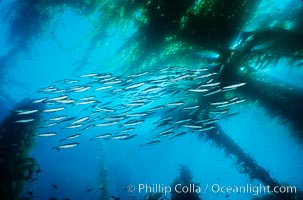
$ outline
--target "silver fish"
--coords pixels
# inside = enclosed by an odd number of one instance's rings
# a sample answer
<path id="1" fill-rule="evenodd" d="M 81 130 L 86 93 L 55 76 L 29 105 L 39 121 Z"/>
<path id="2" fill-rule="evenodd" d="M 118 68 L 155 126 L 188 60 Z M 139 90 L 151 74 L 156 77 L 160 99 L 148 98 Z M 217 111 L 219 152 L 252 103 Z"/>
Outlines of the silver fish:
<path id="1" fill-rule="evenodd" d="M 39 128 L 44 128 L 54 126 L 58 124 L 60 122 L 52 122 L 54 123 L 50 123 Z"/>
<path id="2" fill-rule="evenodd" d="M 113 122 L 105 123 L 96 124 L 96 126 L 103 127 L 107 126 L 111 126 L 116 124 L 119 122 L 114 121 Z"/>
<path id="3" fill-rule="evenodd" d="M 84 125 L 80 124 L 76 124 L 74 125 L 70 125 L 66 126 L 67 129 L 71 129 L 78 128 Z"/>
<path id="4" fill-rule="evenodd" d="M 77 89 L 75 89 L 74 92 L 83 92 L 88 90 L 92 87 L 90 86 L 86 86 L 88 87 L 84 87 Z"/>
<path id="5" fill-rule="evenodd" d="M 127 129 L 121 130 L 119 133 L 119 134 L 131 131 L 135 130 L 135 128 L 129 128 Z"/>
<path id="6" fill-rule="evenodd" d="M 112 85 L 117 84 L 123 82 L 120 80 L 113 80 L 115 81 L 104 82 L 104 84 L 108 85 Z"/>
<path id="7" fill-rule="evenodd" d="M 189 132 L 182 132 L 180 133 L 179 133 L 169 138 L 169 140 L 179 137 L 188 133 Z"/>
<path id="8" fill-rule="evenodd" d="M 95 91 L 104 90 L 108 89 L 113 87 L 113 85 L 108 85 L 110 86 L 106 86 L 100 87 L 96 89 L 95 90 Z"/>
<path id="9" fill-rule="evenodd" d="M 103 134 L 96 136 L 95 137 L 90 139 L 90 141 L 96 139 L 105 139 L 110 137 L 113 135 L 110 133 L 106 134 L 108 133 L 104 134 Z"/>
<path id="10" fill-rule="evenodd" d="M 175 122 L 173 123 L 175 124 L 180 124 L 188 122 L 192 120 L 193 119 L 181 119 L 183 120 L 179 120 Z"/>
<path id="11" fill-rule="evenodd" d="M 169 103 L 165 105 L 171 107 L 183 105 L 185 103 L 183 102 L 172 102 L 174 103 Z"/>
<path id="12" fill-rule="evenodd" d="M 214 83 L 208 83 L 200 85 L 199 88 L 202 87 L 213 87 L 217 86 L 221 84 L 220 82 L 216 82 Z"/>
<path id="13" fill-rule="evenodd" d="M 60 111 L 65 109 L 65 107 L 59 107 L 57 108 L 47 109 L 42 111 L 42 112 L 47 113 L 55 112 Z"/>
<path id="14" fill-rule="evenodd" d="M 180 76 L 171 80 L 173 82 L 181 80 L 186 78 L 190 76 L 191 75 L 186 74 L 181 76 Z"/>
<path id="15" fill-rule="evenodd" d="M 190 89 L 187 91 L 201 93 L 210 91 L 207 89 Z"/>
<path id="16" fill-rule="evenodd" d="M 137 88 L 145 84 L 144 82 L 139 82 L 141 83 L 137 83 L 129 86 L 124 89 L 125 90 L 127 90 Z"/>
<path id="17" fill-rule="evenodd" d="M 62 116 L 60 116 L 49 119 L 51 121 L 59 121 L 66 118 L 68 116 L 64 115 Z"/>
<path id="18" fill-rule="evenodd" d="M 76 103 L 76 105 L 86 105 L 89 104 L 95 103 L 99 102 L 95 100 L 91 100 L 89 101 L 84 101 Z"/>
<path id="19" fill-rule="evenodd" d="M 89 117 L 85 117 L 81 118 L 71 123 L 72 124 L 78 124 L 85 121 L 89 119 Z"/>
<path id="20" fill-rule="evenodd" d="M 104 120 L 113 121 L 119 121 L 124 119 L 126 118 L 122 116 L 119 116 L 115 117 L 105 117 Z"/>
<path id="21" fill-rule="evenodd" d="M 161 87 L 153 87 L 155 86 L 148 88 L 142 91 L 143 94 L 154 92 L 158 91 L 162 89 Z"/>
<path id="22" fill-rule="evenodd" d="M 239 84 L 235 84 L 223 87 L 223 90 L 233 89 L 246 85 L 246 83 L 237 83 Z"/>
<path id="23" fill-rule="evenodd" d="M 129 137 L 131 135 L 127 134 L 120 134 L 122 135 L 117 135 L 109 138 L 109 139 L 114 140 L 123 140 Z"/>
<path id="24" fill-rule="evenodd" d="M 75 135 L 71 135 L 64 138 L 60 139 L 60 141 L 68 140 L 77 138 L 81 136 L 81 134 L 73 134 Z"/>
<path id="25" fill-rule="evenodd" d="M 58 100 L 55 102 L 65 104 L 70 104 L 74 103 L 74 100 L 70 99 L 65 99 L 63 100 Z"/>
<path id="26" fill-rule="evenodd" d="M 50 132 L 48 133 L 42 133 L 37 135 L 37 136 L 42 137 L 50 137 L 55 136 L 58 134 L 55 132 Z"/>
<path id="27" fill-rule="evenodd" d="M 127 76 L 129 77 L 127 78 L 136 78 L 142 76 L 143 76 L 149 73 L 150 72 L 143 72 L 141 73 Z"/>
<path id="28" fill-rule="evenodd" d="M 79 76 L 82 78 L 94 77 L 100 74 L 96 73 L 89 73 L 91 74 L 86 74 Z"/>
<path id="29" fill-rule="evenodd" d="M 34 121 L 34 119 L 25 119 L 21 120 L 17 120 L 13 123 L 26 123 Z"/>
<path id="30" fill-rule="evenodd" d="M 17 115 L 26 115 L 35 113 L 39 111 L 40 110 L 18 110 L 14 112 L 17 112 Z"/>
<path id="31" fill-rule="evenodd" d="M 216 94 L 222 91 L 222 89 L 219 89 L 205 94 L 202 96 L 209 96 L 215 94 Z"/>
<path id="32" fill-rule="evenodd" d="M 31 103 L 41 103 L 46 101 L 48 99 L 46 98 L 42 98 L 40 99 L 35 100 Z"/>
<path id="33" fill-rule="evenodd" d="M 63 95 L 63 96 L 56 97 L 54 98 L 48 99 L 48 101 L 55 101 L 67 99 L 69 97 L 67 95 Z"/>
<path id="34" fill-rule="evenodd" d="M 95 98 L 95 96 L 90 96 L 88 97 L 80 98 L 81 101 L 85 101 L 90 100 Z"/>
<path id="35" fill-rule="evenodd" d="M 149 146 L 157 144 L 161 142 L 160 140 L 153 140 L 155 141 L 148 142 L 144 144 L 141 144 L 140 147 L 147 146 Z"/>
<path id="36" fill-rule="evenodd" d="M 138 120 L 133 122 L 127 123 L 122 124 L 122 126 L 133 126 L 138 125 L 144 122 L 142 121 L 144 120 Z"/>
<path id="37" fill-rule="evenodd" d="M 81 143 L 70 143 L 66 144 L 60 145 L 56 147 L 51 148 L 57 150 L 59 151 L 61 149 L 66 149 L 75 147 L 79 145 Z"/>
<path id="38" fill-rule="evenodd" d="M 190 125 L 184 124 L 186 125 L 180 125 L 187 128 L 195 129 L 199 129 L 203 128 L 203 126 L 195 125 Z"/>
<path id="39" fill-rule="evenodd" d="M 211 73 L 207 74 L 195 77 L 192 79 L 202 79 L 210 77 L 215 75 L 218 73 Z"/>
<path id="40" fill-rule="evenodd" d="M 194 106 L 190 106 L 182 108 L 182 110 L 192 110 L 196 109 L 200 107 L 201 106 L 198 105 Z"/>
<path id="41" fill-rule="evenodd" d="M 214 127 L 216 126 L 212 126 L 208 127 L 206 127 L 196 130 L 199 132 L 208 131 L 216 128 Z"/>

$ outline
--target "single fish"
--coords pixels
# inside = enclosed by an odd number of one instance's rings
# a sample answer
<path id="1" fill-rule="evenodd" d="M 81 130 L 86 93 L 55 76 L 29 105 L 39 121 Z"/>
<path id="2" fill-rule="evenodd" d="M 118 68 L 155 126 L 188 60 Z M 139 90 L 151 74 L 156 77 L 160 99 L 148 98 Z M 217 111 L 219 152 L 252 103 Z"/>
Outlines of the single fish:
<path id="1" fill-rule="evenodd" d="M 76 124 L 74 125 L 69 125 L 64 128 L 71 129 L 78 128 L 84 125 L 80 124 Z"/>
<path id="2" fill-rule="evenodd" d="M 34 121 L 34 119 L 25 119 L 21 120 L 17 120 L 13 123 L 26 123 Z"/>
<path id="3" fill-rule="evenodd" d="M 225 100 L 221 101 L 211 102 L 210 105 L 212 106 L 216 106 L 228 104 L 229 102 Z"/>
<path id="4" fill-rule="evenodd" d="M 190 106 L 182 108 L 182 110 L 192 110 L 200 108 L 199 107 L 199 105 L 195 105 L 197 106 Z"/>
<path id="5" fill-rule="evenodd" d="M 157 106 L 149 109 L 148 110 L 147 112 L 151 112 L 163 109 L 164 107 L 162 104 L 161 106 Z"/>
<path id="6" fill-rule="evenodd" d="M 60 151 L 58 150 L 72 148 L 77 146 L 81 143 L 69 143 L 67 144 L 60 145 L 56 147 L 51 148 L 53 149 L 56 150 Z"/>
<path id="7" fill-rule="evenodd" d="M 75 130 L 78 132 L 81 132 L 91 128 L 95 127 L 95 124 L 90 124 L 92 125 L 89 125 L 79 130 Z"/>
<path id="8" fill-rule="evenodd" d="M 117 134 L 120 134 L 131 131 L 135 130 L 135 128 L 129 128 L 127 129 L 122 130 Z"/>
<path id="9" fill-rule="evenodd" d="M 61 115 L 63 116 L 60 116 L 49 119 L 51 121 L 59 121 L 64 119 L 68 116 L 65 115 Z"/>
<path id="10" fill-rule="evenodd" d="M 217 83 L 212 83 L 204 84 L 200 85 L 199 88 L 202 87 L 213 87 L 217 86 L 221 84 L 220 82 L 215 82 Z"/>
<path id="11" fill-rule="evenodd" d="M 216 94 L 222 91 L 222 89 L 217 89 L 219 90 L 215 90 L 211 92 L 205 94 L 202 96 L 209 96 L 215 94 Z"/>
<path id="12" fill-rule="evenodd" d="M 35 113 L 39 111 L 40 110 L 17 110 L 14 112 L 17 112 L 17 115 L 27 115 Z"/>
<path id="13" fill-rule="evenodd" d="M 104 82 L 105 85 L 113 85 L 123 82 L 120 80 L 112 80 L 114 81 Z"/>
<path id="14" fill-rule="evenodd" d="M 60 139 L 60 141 L 68 140 L 77 138 L 81 136 L 81 134 L 73 134 L 75 135 L 71 135 L 64 138 Z"/>
<path id="15" fill-rule="evenodd" d="M 69 121 L 76 119 L 76 117 L 71 117 L 64 119 L 61 121 L 59 122 L 61 123 Z"/>
<path id="16" fill-rule="evenodd" d="M 60 111 L 65 109 L 65 107 L 59 107 L 57 108 L 48 109 L 41 111 L 45 113 L 50 113 Z"/>
<path id="17" fill-rule="evenodd" d="M 48 99 L 48 101 L 57 101 L 66 99 L 69 97 L 66 95 L 62 95 L 64 96 L 61 96 L 53 98 Z"/>
<path id="18" fill-rule="evenodd" d="M 76 103 L 76 105 L 84 105 L 91 104 L 99 102 L 95 100 L 91 100 L 89 101 L 84 101 Z"/>
<path id="19" fill-rule="evenodd" d="M 89 74 L 85 74 L 80 76 L 80 78 L 84 78 L 95 77 L 100 74 L 96 73 L 91 73 Z"/>
<path id="20" fill-rule="evenodd" d="M 145 84 L 144 82 L 139 82 L 141 83 L 137 83 L 129 86 L 123 89 L 126 90 L 137 88 Z"/>
<path id="21" fill-rule="evenodd" d="M 108 89 L 113 87 L 113 85 L 108 85 L 110 86 L 106 86 L 100 87 L 96 89 L 95 90 L 95 91 L 104 90 Z"/>
<path id="22" fill-rule="evenodd" d="M 113 136 L 108 139 L 112 140 L 123 140 L 129 137 L 131 135 L 127 134 L 123 134 L 119 135 Z"/>
<path id="23" fill-rule="evenodd" d="M 113 135 L 110 133 L 107 133 L 103 134 L 96 136 L 95 137 L 90 139 L 90 141 L 94 140 L 95 139 L 105 139 L 110 137 Z"/>
<path id="24" fill-rule="evenodd" d="M 97 107 L 95 108 L 99 111 L 108 112 L 115 112 L 116 110 L 115 109 L 107 108 L 101 108 Z"/>
<path id="25" fill-rule="evenodd" d="M 171 80 L 173 82 L 181 80 L 186 78 L 190 76 L 191 75 L 186 74 L 175 78 Z"/>
<path id="26" fill-rule="evenodd" d="M 151 87 L 146 89 L 141 92 L 144 94 L 145 94 L 158 91 L 162 89 L 161 87 L 153 86 Z"/>
<path id="27" fill-rule="evenodd" d="M 48 133 L 43 133 L 37 134 L 37 136 L 42 137 L 48 137 L 55 136 L 58 134 L 55 132 L 50 132 Z"/>
<path id="28" fill-rule="evenodd" d="M 199 93 L 207 92 L 210 90 L 206 89 L 190 89 L 187 91 Z"/>
<path id="29" fill-rule="evenodd" d="M 41 103 L 46 101 L 48 99 L 46 98 L 43 98 L 35 100 L 31 103 L 35 103 L 33 104 L 37 103 Z"/>
<path id="30" fill-rule="evenodd" d="M 177 106 L 180 106 L 184 104 L 184 102 L 172 102 L 174 103 L 169 103 L 165 105 L 171 107 Z"/>
<path id="31" fill-rule="evenodd" d="M 82 122 L 86 121 L 90 118 L 88 117 L 84 117 L 82 118 L 81 118 L 71 123 L 72 124 L 78 124 Z"/>
<path id="32" fill-rule="evenodd" d="M 199 132 L 209 131 L 210 130 L 215 129 L 215 126 L 209 126 L 211 127 L 206 127 L 196 130 Z"/>
<path id="33" fill-rule="evenodd" d="M 179 133 L 169 138 L 169 140 L 179 137 L 188 133 L 189 132 L 182 132 L 180 133 Z"/>
<path id="34" fill-rule="evenodd" d="M 235 84 L 223 87 L 223 90 L 235 89 L 242 86 L 246 85 L 246 83 L 237 83 L 239 84 Z"/>
<path id="35" fill-rule="evenodd" d="M 113 122 L 105 123 L 96 124 L 96 126 L 102 127 L 111 126 L 116 124 L 119 122 L 114 121 Z"/>
<path id="36" fill-rule="evenodd" d="M 141 144 L 140 147 L 147 146 L 149 146 L 157 144 L 161 142 L 160 140 L 153 140 L 155 141 L 148 142 L 144 144 Z"/>
<path id="37" fill-rule="evenodd" d="M 118 116 L 114 117 L 105 117 L 104 120 L 113 121 L 119 121 L 125 119 L 125 117 L 121 116 Z"/>
<path id="38" fill-rule="evenodd" d="M 144 120 L 136 120 L 136 121 L 128 123 L 125 123 L 121 125 L 123 126 L 133 126 L 138 125 L 144 122 L 142 121 Z"/>
<path id="39" fill-rule="evenodd" d="M 71 104 L 75 102 L 74 100 L 70 99 L 65 99 L 63 100 L 58 100 L 55 102 L 59 103 L 66 104 Z"/>
<path id="40" fill-rule="evenodd" d="M 136 78 L 142 76 L 143 76 L 149 73 L 150 72 L 142 72 L 142 73 L 131 75 L 130 75 L 126 78 Z"/>
<path id="41" fill-rule="evenodd" d="M 42 128 L 51 127 L 56 125 L 60 122 L 52 122 L 54 123 L 50 123 L 46 125 L 40 127 L 38 128 Z"/>
<path id="42" fill-rule="evenodd" d="M 90 86 L 86 86 L 88 87 L 84 87 L 74 90 L 74 92 L 83 92 L 88 90 L 92 87 Z"/>
<path id="43" fill-rule="evenodd" d="M 148 115 L 148 113 L 147 112 L 144 112 L 140 113 L 132 113 L 125 115 L 128 117 L 143 117 Z"/>
<path id="44" fill-rule="evenodd" d="M 96 97 L 94 96 L 90 96 L 88 97 L 80 98 L 81 101 L 85 101 L 94 99 Z"/>
<path id="45" fill-rule="evenodd" d="M 190 125 L 184 124 L 186 125 L 181 125 L 184 127 L 194 129 L 199 129 L 203 128 L 203 126 L 195 125 Z"/>
<path id="46" fill-rule="evenodd" d="M 190 121 L 193 119 L 181 119 L 183 120 L 179 120 L 175 122 L 173 123 L 175 124 L 182 124 Z"/>
<path id="47" fill-rule="evenodd" d="M 163 131 L 156 135 L 160 136 L 165 135 L 167 133 L 172 133 L 173 129 L 174 128 L 169 128 Z"/>

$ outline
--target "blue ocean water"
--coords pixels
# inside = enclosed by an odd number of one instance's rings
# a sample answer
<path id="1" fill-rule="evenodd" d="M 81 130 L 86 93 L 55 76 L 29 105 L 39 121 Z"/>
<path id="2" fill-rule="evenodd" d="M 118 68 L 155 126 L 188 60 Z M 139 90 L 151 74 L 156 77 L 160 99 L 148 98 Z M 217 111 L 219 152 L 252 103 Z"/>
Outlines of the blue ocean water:
<path id="1" fill-rule="evenodd" d="M 182 126 L 174 126 L 168 122 L 163 128 L 156 123 L 164 117 L 171 116 L 181 119 L 194 117 L 186 112 L 182 112 L 182 108 L 167 112 L 156 111 L 143 118 L 144 123 L 134 126 L 132 133 L 138 135 L 131 140 L 91 139 L 105 133 L 115 134 L 127 127 L 122 127 L 125 121 L 106 127 L 96 126 L 84 131 L 66 128 L 67 124 L 42 128 L 49 123 L 49 119 L 64 115 L 78 119 L 91 115 L 93 110 L 83 110 L 88 105 L 74 105 L 46 104 L 46 108 L 66 107 L 63 111 L 51 113 L 42 113 L 42 120 L 36 133 L 56 132 L 57 136 L 49 137 L 34 136 L 35 145 L 29 153 L 37 162 L 41 172 L 34 173 L 35 180 L 25 182 L 19 197 L 27 197 L 31 199 L 115 199 L 142 199 L 151 192 L 147 190 L 138 191 L 140 184 L 156 187 L 156 185 L 171 186 L 180 173 L 180 166 L 187 166 L 192 174 L 192 182 L 201 186 L 200 198 L 204 200 L 221 199 L 245 199 L 260 198 L 265 194 L 215 192 L 211 191 L 211 186 L 216 185 L 237 187 L 264 184 L 258 177 L 251 179 L 250 172 L 241 169 L 241 162 L 236 154 L 226 152 L 226 146 L 232 145 L 222 140 L 222 147 L 210 139 L 201 138 L 201 134 L 194 129 L 187 129 Z M 94 89 L 101 87 L 91 82 L 89 77 L 82 85 L 92 87 L 89 91 L 74 93 L 67 90 L 63 93 L 76 100 L 94 95 L 101 108 L 113 109 L 120 114 L 125 110 L 119 105 L 124 105 L 133 98 L 138 100 L 137 95 L 124 89 L 131 85 L 123 78 L 144 72 L 149 72 L 148 78 L 139 78 L 147 85 L 152 78 L 180 77 L 173 70 L 164 75 L 158 72 L 168 66 L 178 66 L 193 70 L 211 64 L 207 61 L 202 63 L 196 60 L 181 62 L 173 58 L 157 63 L 157 57 L 170 56 L 168 51 L 158 48 L 158 52 L 151 53 L 155 58 L 150 61 L 151 69 L 146 63 L 140 66 L 126 67 L 127 64 L 136 59 L 131 54 L 140 50 L 138 46 L 117 56 L 117 52 L 127 49 L 128 43 L 141 27 L 134 22 L 114 23 L 102 32 L 101 23 L 104 12 L 110 12 L 105 9 L 86 14 L 67 4 L 53 12 L 49 20 L 42 24 L 39 34 L 32 37 L 24 49 L 13 51 L 15 43 L 21 42 L 17 38 L 14 42 L 10 36 L 10 24 L 7 16 L 15 4 L 22 6 L 24 1 L 0 1 L 0 9 L 2 13 L 0 39 L 2 60 L 8 61 L 1 70 L 0 120 L 4 119 L 13 113 L 16 105 L 25 98 L 35 99 L 60 97 L 61 94 L 41 92 L 41 89 L 56 85 L 63 88 L 72 87 L 56 82 L 64 79 L 84 81 L 79 76 L 92 73 L 110 74 L 124 81 L 125 85 L 112 87 L 120 90 L 113 95 L 99 95 Z M 302 177 L 303 161 L 302 141 L 295 134 L 302 135 L 302 130 L 295 129 L 292 123 L 275 113 L 271 114 L 260 101 L 247 99 L 236 92 L 225 96 L 226 99 L 243 97 L 246 101 L 230 108 L 229 112 L 237 115 L 220 119 L 217 123 L 223 131 L 234 143 L 240 147 L 242 152 L 266 170 L 272 178 L 282 185 L 296 187 L 298 192 L 303 190 L 303 181 Z M 257 74 L 268 84 L 279 82 L 291 91 L 302 95 L 302 67 L 287 69 L 288 60 L 282 58 L 275 67 L 271 62 L 265 69 L 258 70 Z M 169 88 L 159 97 L 158 93 L 151 93 L 151 104 L 130 110 L 126 115 L 143 112 L 152 107 L 164 105 L 180 100 L 188 106 L 198 105 L 206 108 L 209 103 L 223 99 L 210 99 L 194 100 L 184 94 L 189 91 L 187 83 L 181 79 L 176 82 L 182 94 L 172 95 L 174 81 L 168 83 L 162 82 L 157 86 Z M 242 28 L 248 31 L 255 28 L 266 17 L 270 18 L 278 11 L 269 8 L 269 10 L 257 10 L 249 26 Z M 174 127 L 173 133 L 187 131 L 186 135 L 174 138 L 164 137 L 159 144 L 142 146 L 150 141 L 159 140 L 155 136 L 169 127 Z M 195 53 L 193 57 L 204 56 L 216 64 L 217 60 L 205 51 Z M 80 143 L 75 147 L 57 150 L 56 147 L 69 142 Z M 107 115 L 100 112 L 97 119 L 92 124 L 104 123 L 104 119 Z M 64 142 L 59 140 L 74 134 L 81 134 L 80 137 Z M 261 1 L 260 6 L 268 5 L 272 1 Z M 128 191 L 128 185 L 136 186 L 134 191 Z M 109 197 L 101 197 L 105 190 Z M 283 8 L 279 8 L 283 14 L 287 15 Z M 145 88 L 135 91 L 141 94 Z M 293 6 L 296 1 L 286 2 Z M 172 198 L 170 193 L 163 197 Z M 167 54 L 159 54 L 164 50 Z M 121 16 L 123 11 L 117 11 Z M 177 41 L 175 46 L 181 45 Z"/>

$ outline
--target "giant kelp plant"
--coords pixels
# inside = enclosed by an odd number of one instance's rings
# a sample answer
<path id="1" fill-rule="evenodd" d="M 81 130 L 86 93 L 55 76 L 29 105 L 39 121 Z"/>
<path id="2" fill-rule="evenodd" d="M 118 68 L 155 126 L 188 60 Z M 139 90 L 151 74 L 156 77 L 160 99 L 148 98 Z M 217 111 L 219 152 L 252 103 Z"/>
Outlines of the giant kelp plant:
<path id="1" fill-rule="evenodd" d="M 14 111 L 12 111 L 11 115 L 2 121 L 0 125 L 0 178 L 0 199 L 17 199 L 17 198 L 22 190 L 22 187 L 25 181 L 31 181 L 35 178 L 35 174 L 39 172 L 39 167 L 34 158 L 30 157 L 30 152 L 34 146 L 35 138 L 35 132 L 38 127 L 40 117 L 40 113 L 34 113 L 30 115 L 30 119 L 34 120 L 30 123 L 22 123 L 22 120 L 25 120 L 29 117 L 27 116 L 18 115 L 18 110 L 27 110 L 42 109 L 44 106 L 37 104 L 32 104 L 29 99 L 25 99 L 17 105 Z"/>

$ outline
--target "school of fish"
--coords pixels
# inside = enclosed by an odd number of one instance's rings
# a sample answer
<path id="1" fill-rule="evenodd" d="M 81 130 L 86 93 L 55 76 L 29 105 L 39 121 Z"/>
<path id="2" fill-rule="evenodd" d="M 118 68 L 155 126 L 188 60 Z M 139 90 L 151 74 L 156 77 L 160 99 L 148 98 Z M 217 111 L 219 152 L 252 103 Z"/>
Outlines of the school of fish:
<path id="1" fill-rule="evenodd" d="M 247 84 L 238 82 L 231 85 L 222 85 L 218 80 L 218 73 L 214 72 L 212 66 L 194 69 L 188 69 L 184 67 L 173 66 L 126 76 L 115 76 L 111 73 L 96 73 L 84 74 L 73 79 L 67 79 L 56 81 L 49 86 L 38 90 L 42 97 L 33 101 L 32 103 L 44 103 L 48 107 L 43 110 L 15 110 L 16 115 L 25 117 L 14 123 L 30 123 L 35 120 L 30 117 L 32 113 L 42 112 L 45 119 L 39 130 L 36 137 L 50 137 L 59 136 L 64 129 L 73 130 L 74 134 L 58 138 L 61 144 L 52 148 L 56 150 L 72 148 L 78 146 L 80 142 L 74 142 L 76 138 L 81 137 L 83 133 L 94 129 L 101 134 L 92 135 L 90 141 L 101 140 L 130 140 L 141 134 L 149 135 L 151 140 L 139 146 L 146 146 L 158 144 L 166 137 L 170 140 L 193 132 L 201 134 L 215 128 L 215 124 L 220 120 L 238 114 L 231 111 L 232 106 L 246 101 L 235 94 L 235 90 Z M 142 127 L 152 123 L 153 129 L 142 133 Z M 57 131 L 45 132 L 49 127 L 57 127 Z M 77 111 L 72 112 L 77 106 Z M 141 132 L 137 131 L 140 127 Z"/>

